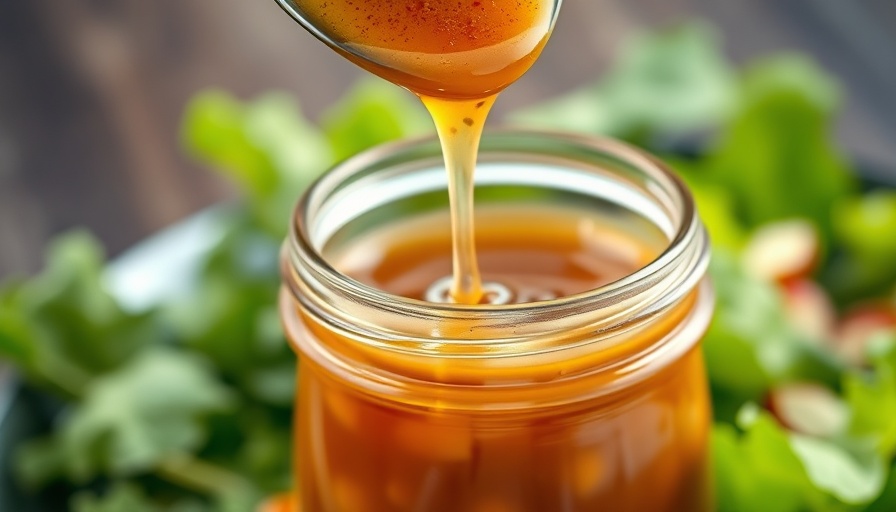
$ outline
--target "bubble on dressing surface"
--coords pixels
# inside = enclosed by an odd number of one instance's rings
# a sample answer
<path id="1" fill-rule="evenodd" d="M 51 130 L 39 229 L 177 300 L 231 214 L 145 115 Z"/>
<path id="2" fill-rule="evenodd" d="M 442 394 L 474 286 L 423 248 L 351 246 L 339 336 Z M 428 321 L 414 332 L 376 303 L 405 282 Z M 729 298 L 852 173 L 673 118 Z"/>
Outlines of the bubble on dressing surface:
<path id="1" fill-rule="evenodd" d="M 502 284 L 494 282 L 482 282 L 482 304 L 499 305 L 509 304 L 514 300 L 514 295 L 508 287 Z M 438 280 L 431 285 L 426 291 L 425 296 L 426 301 L 434 303 L 454 303 L 451 294 L 451 290 L 453 282 L 453 278 L 449 276 Z"/>

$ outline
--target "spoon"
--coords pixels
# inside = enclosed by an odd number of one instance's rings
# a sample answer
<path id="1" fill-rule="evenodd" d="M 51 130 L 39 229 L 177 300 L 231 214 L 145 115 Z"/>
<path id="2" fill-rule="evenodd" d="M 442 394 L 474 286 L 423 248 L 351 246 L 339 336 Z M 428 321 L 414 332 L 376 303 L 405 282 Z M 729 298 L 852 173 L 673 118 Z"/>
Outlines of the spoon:
<path id="1" fill-rule="evenodd" d="M 500 91 L 521 76 L 539 55 L 555 23 L 562 0 L 463 0 L 463 6 L 455 0 L 276 0 L 283 10 L 315 37 L 354 63 L 373 73 L 422 95 L 438 97 L 469 98 L 487 97 Z"/>

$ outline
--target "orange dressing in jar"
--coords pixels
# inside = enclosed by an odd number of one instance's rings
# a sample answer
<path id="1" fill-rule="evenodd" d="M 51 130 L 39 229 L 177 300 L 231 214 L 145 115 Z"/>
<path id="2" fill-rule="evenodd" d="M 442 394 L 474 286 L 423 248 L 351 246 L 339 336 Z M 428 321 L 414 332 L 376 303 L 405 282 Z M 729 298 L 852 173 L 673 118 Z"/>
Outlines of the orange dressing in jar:
<path id="1" fill-rule="evenodd" d="M 452 259 L 451 223 L 438 147 L 432 140 L 380 148 L 346 161 L 317 183 L 300 202 L 283 260 L 282 318 L 300 358 L 295 456 L 301 509 L 306 512 L 393 512 L 702 511 L 712 510 L 707 461 L 710 405 L 699 342 L 711 316 L 712 298 L 704 279 L 707 239 L 687 190 L 665 168 L 640 152 L 612 141 L 509 132 L 486 140 L 480 160 L 475 239 L 483 280 L 503 285 L 493 290 L 484 285 L 484 295 L 501 294 L 500 305 L 429 302 L 433 282 L 451 273 Z"/>

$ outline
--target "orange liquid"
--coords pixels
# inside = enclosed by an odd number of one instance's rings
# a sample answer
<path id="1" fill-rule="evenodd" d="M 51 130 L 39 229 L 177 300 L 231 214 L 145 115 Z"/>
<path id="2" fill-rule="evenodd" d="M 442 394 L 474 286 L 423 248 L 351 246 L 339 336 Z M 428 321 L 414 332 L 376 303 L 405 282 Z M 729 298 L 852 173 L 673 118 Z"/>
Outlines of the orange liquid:
<path id="1" fill-rule="evenodd" d="M 505 284 L 511 292 L 511 303 L 525 303 L 556 299 L 589 291 L 622 278 L 651 262 L 664 246 L 665 241 L 660 232 L 651 232 L 640 241 L 623 232 L 625 225 L 611 226 L 595 215 L 589 215 L 578 209 L 527 204 L 508 206 L 488 205 L 476 214 L 476 245 L 483 276 L 486 280 Z M 328 257 L 340 272 L 364 283 L 395 295 L 424 300 L 429 284 L 449 273 L 452 265 L 450 221 L 445 215 L 431 214 L 395 222 L 343 247 L 327 248 Z"/>
<path id="2" fill-rule="evenodd" d="M 341 53 L 360 66 L 392 82 L 407 88 L 422 96 L 456 99 L 479 99 L 494 95 L 520 77 L 535 61 L 548 37 L 554 1 L 544 0 L 296 0 L 297 4 L 307 19 L 343 49 Z"/>
<path id="3" fill-rule="evenodd" d="M 473 178 L 479 143 L 486 118 L 499 92 L 526 72 L 540 53 L 550 33 L 555 0 L 300 0 L 298 4 L 306 18 L 337 44 L 337 51 L 367 70 L 418 94 L 432 115 L 442 144 L 449 181 L 453 228 L 453 259 L 451 298 L 458 303 L 475 304 L 481 301 L 482 292 L 473 233 Z"/>
<path id="4" fill-rule="evenodd" d="M 709 406 L 701 354 L 696 347 L 660 371 L 621 392 L 585 400 L 580 399 L 596 389 L 610 389 L 618 376 L 611 372 L 590 371 L 655 343 L 680 323 L 692 306 L 689 300 L 659 322 L 599 351 L 592 347 L 504 360 L 488 358 L 489 343 L 482 344 L 483 358 L 424 360 L 354 343 L 303 315 L 306 332 L 290 334 L 296 339 L 313 339 L 355 364 L 415 379 L 399 398 L 337 379 L 313 357 L 301 357 L 298 407 L 297 467 L 304 512 L 468 512 L 622 511 L 691 512 L 709 510 L 705 477 Z M 651 261 L 664 247 L 660 235 L 635 238 L 621 226 L 611 226 L 574 210 L 527 207 L 490 207 L 477 214 L 477 243 L 484 276 L 509 284 L 516 303 L 573 295 L 619 279 Z M 331 250 L 328 258 L 342 273 L 396 294 L 420 299 L 433 279 L 450 268 L 450 234 L 443 216 L 407 220 Z M 503 386 L 525 382 L 539 384 L 525 390 Z M 525 404 L 508 410 L 495 404 Z M 458 326 L 444 325 L 446 334 Z"/>

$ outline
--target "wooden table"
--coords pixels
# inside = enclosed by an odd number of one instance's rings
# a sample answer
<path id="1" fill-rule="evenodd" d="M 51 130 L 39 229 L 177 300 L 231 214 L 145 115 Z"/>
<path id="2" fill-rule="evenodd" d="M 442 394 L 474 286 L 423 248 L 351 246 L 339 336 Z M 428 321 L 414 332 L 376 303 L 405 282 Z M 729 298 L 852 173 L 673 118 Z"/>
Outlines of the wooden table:
<path id="1" fill-rule="evenodd" d="M 178 149 L 179 116 L 187 99 L 199 89 L 216 85 L 246 98 L 274 87 L 294 93 L 312 118 L 338 97 L 360 73 L 297 27 L 271 0 L 26 0 L 0 4 L 0 277 L 40 269 L 43 244 L 56 232 L 83 225 L 98 234 L 113 255 L 152 232 L 233 193 L 225 183 L 188 161 Z M 533 71 L 504 95 L 496 113 L 552 96 L 593 79 L 608 66 L 622 39 L 640 28 L 700 15 L 718 25 L 727 40 L 726 51 L 737 61 L 788 48 L 811 53 L 843 81 L 850 99 L 838 135 L 849 150 L 880 168 L 896 170 L 896 49 L 896 2 L 885 0 L 566 0 L 555 37 Z"/>

